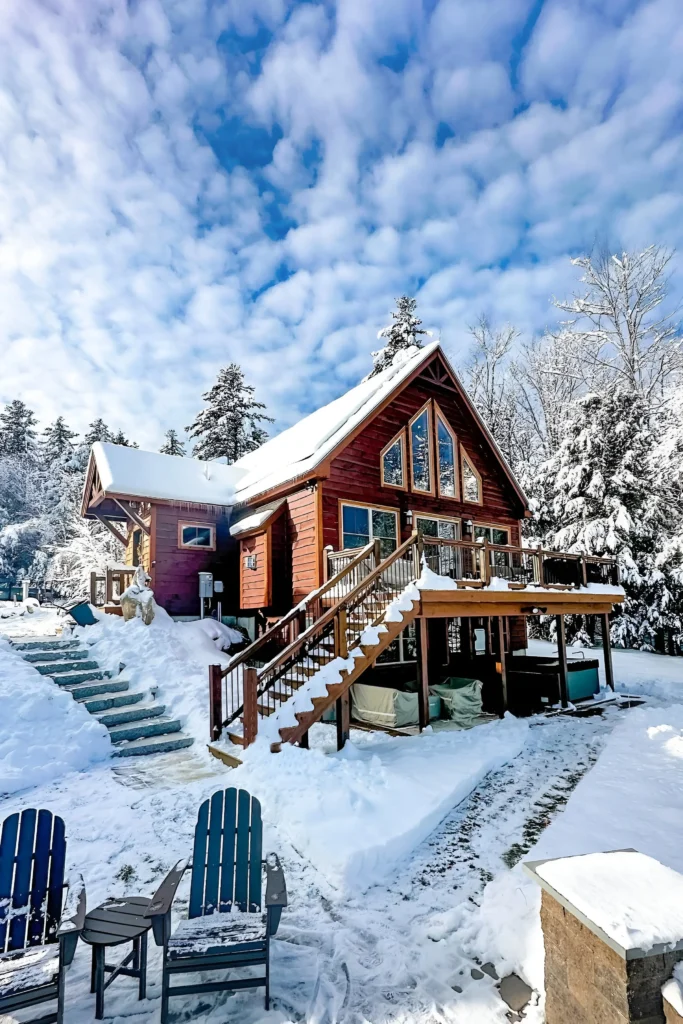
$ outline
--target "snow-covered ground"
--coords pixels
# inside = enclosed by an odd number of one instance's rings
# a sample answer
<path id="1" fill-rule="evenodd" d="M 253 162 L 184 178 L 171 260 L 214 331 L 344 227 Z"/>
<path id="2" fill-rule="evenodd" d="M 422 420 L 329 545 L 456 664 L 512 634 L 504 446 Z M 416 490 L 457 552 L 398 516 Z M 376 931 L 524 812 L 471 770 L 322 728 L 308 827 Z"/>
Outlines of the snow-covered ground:
<path id="1" fill-rule="evenodd" d="M 670 855 L 680 838 L 683 713 L 683 688 L 683 660 L 615 651 L 615 671 L 625 690 L 654 688 L 658 708 L 605 711 L 601 717 L 536 719 L 478 727 L 474 732 L 394 739 L 358 733 L 343 755 L 324 755 L 331 747 L 331 727 L 317 726 L 310 752 L 290 749 L 267 758 L 273 775 L 272 787 L 260 756 L 233 772 L 205 755 L 198 741 L 189 751 L 123 763 L 107 761 L 46 781 L 0 802 L 0 817 L 24 806 L 46 806 L 67 820 L 69 862 L 85 874 L 90 908 L 108 895 L 151 894 L 170 865 L 189 853 L 198 803 L 220 786 L 243 784 L 263 798 L 267 848 L 279 851 L 286 869 L 290 902 L 273 948 L 272 1011 L 266 1015 L 258 991 L 188 999 L 180 1019 L 206 1023 L 273 1021 L 426 1024 L 437 1021 L 485 1024 L 507 1020 L 494 980 L 478 966 L 491 960 L 499 971 L 514 968 L 540 989 L 543 982 L 536 888 L 513 865 L 522 859 L 633 845 L 679 869 Z M 166 686 L 164 700 L 186 687 L 186 703 L 174 706 L 197 729 L 206 693 L 206 664 L 216 655 L 200 643 L 183 644 L 173 632 L 166 662 L 150 667 L 158 653 L 153 633 L 136 638 L 120 623 L 98 639 L 97 657 L 124 660 L 140 684 Z M 159 1012 L 159 956 L 152 950 L 147 1001 L 137 1003 L 134 981 L 119 978 L 106 993 L 105 1017 L 117 1023 L 157 1024 Z M 68 1024 L 89 1024 L 93 1019 L 88 950 L 81 945 L 67 980 Z M 392 811 L 385 827 L 402 827 L 382 864 L 376 835 L 355 835 L 381 806 L 383 789 Z M 12 634 L 30 630 L 27 615 L 0 621 L 0 631 Z M 468 782 L 462 757 L 469 745 L 480 759 Z M 487 736 L 509 749 L 486 761 Z M 424 760 L 433 754 L 434 788 L 424 785 Z M 331 831 L 326 850 L 324 820 L 338 814 L 339 832 Z M 33 631 L 49 633 L 49 613 L 40 612 Z M 369 866 L 375 885 L 354 885 Z M 542 1021 L 540 1006 L 529 1009 L 528 1021 Z M 643 839 L 666 834 L 668 840 L 646 846 Z M 181 914 L 188 892 L 184 883 L 177 906 Z M 607 750 L 594 770 L 586 774 L 606 745 Z M 121 647 L 112 639 L 114 628 L 121 631 Z M 157 639 L 169 642 L 159 622 Z"/>

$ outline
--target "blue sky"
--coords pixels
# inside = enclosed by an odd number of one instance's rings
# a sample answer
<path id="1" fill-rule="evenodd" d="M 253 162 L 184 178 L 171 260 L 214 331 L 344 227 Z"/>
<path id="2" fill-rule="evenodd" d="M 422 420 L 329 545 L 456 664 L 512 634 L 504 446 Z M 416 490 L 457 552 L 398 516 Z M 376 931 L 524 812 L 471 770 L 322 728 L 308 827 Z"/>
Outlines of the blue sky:
<path id="1" fill-rule="evenodd" d="M 425 323 L 458 364 L 468 349 L 467 327 L 482 313 L 528 333 L 541 331 L 559 318 L 549 299 L 578 287 L 570 257 L 593 247 L 679 246 L 683 227 L 683 21 L 680 0 L 310 0 L 5 0 L 0 7 L 0 401 L 22 396 L 46 420 L 62 412 L 78 430 L 99 414 L 147 446 L 157 446 L 164 430 L 189 424 L 221 365 L 237 360 L 282 427 L 345 389 L 369 370 L 371 350 L 398 293 L 415 293 Z M 683 272 L 677 258 L 672 287 L 683 291 Z"/>

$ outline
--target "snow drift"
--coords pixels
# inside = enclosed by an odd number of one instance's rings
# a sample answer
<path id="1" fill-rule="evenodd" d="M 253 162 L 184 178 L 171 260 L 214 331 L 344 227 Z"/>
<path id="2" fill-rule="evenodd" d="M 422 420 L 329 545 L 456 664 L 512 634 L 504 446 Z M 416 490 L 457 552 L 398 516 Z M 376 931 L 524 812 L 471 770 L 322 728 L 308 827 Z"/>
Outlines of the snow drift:
<path id="1" fill-rule="evenodd" d="M 111 745 L 106 728 L 90 715 L 84 707 L 75 701 L 69 692 L 63 690 L 21 658 L 4 639 L 0 639 L 0 795 L 5 795 L 53 780 L 70 771 L 80 770 L 111 755 Z"/>

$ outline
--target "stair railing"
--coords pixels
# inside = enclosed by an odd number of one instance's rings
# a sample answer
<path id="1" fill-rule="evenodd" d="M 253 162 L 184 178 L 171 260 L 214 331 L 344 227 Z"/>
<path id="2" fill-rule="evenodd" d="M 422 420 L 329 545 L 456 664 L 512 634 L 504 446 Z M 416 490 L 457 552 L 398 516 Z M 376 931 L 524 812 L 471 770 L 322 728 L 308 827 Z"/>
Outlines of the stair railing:
<path id="1" fill-rule="evenodd" d="M 285 649 L 309 626 L 319 619 L 325 610 L 333 606 L 347 593 L 359 584 L 376 566 L 378 558 L 378 545 L 373 541 L 357 551 L 355 556 L 346 560 L 340 571 L 330 578 L 247 647 L 233 656 L 225 669 L 218 665 L 209 666 L 210 710 L 210 735 L 212 740 L 219 739 L 223 729 L 243 714 L 245 692 L 248 685 L 253 689 L 253 676 L 249 672 L 269 662 L 279 653 Z"/>

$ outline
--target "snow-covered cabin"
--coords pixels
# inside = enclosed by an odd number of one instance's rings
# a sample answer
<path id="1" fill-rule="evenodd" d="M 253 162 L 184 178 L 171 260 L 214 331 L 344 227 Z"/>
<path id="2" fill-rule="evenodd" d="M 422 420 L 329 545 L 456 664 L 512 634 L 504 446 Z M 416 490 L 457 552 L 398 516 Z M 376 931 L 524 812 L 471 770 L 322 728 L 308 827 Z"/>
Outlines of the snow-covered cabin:
<path id="1" fill-rule="evenodd" d="M 224 583 L 222 614 L 253 618 L 256 632 L 297 605 L 334 573 L 343 552 L 376 542 L 377 556 L 385 558 L 415 531 L 426 539 L 517 548 L 521 541 L 520 523 L 528 513 L 527 499 L 437 342 L 399 354 L 392 365 L 287 429 L 231 466 L 98 443 L 93 446 L 83 501 L 83 515 L 107 522 L 114 531 L 126 524 L 126 562 L 143 564 L 150 574 L 157 600 L 174 616 L 199 614 L 198 571 L 207 570 Z M 533 610 L 528 597 L 524 606 L 517 600 L 517 614 L 505 615 L 499 633 L 491 628 L 492 615 L 501 615 L 501 598 L 487 616 L 481 606 L 438 616 L 429 619 L 429 658 L 436 668 L 448 665 L 452 654 L 483 648 L 491 657 L 500 659 L 501 642 L 508 654 L 526 647 L 525 609 Z M 394 664 L 394 679 L 415 674 L 415 625 L 377 664 Z M 521 558 L 508 552 L 491 550 L 491 563 L 522 566 Z M 556 563 L 557 585 L 563 585 L 562 571 L 575 572 L 577 563 Z"/>

